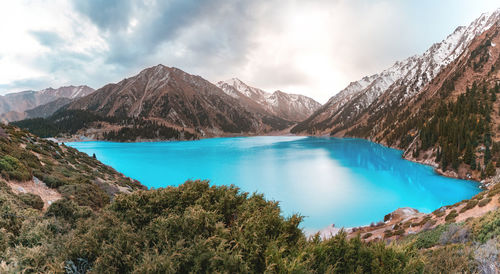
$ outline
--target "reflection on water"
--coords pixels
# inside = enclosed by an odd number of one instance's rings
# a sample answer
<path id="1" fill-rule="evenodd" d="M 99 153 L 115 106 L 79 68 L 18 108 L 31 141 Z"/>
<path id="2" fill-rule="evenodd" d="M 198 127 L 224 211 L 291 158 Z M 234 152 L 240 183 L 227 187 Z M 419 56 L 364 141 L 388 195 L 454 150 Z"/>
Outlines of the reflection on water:
<path id="1" fill-rule="evenodd" d="M 429 212 L 444 205 L 451 204 L 475 195 L 479 190 L 476 183 L 442 177 L 434 173 L 432 168 L 401 159 L 401 152 L 365 140 L 351 139 L 305 137 L 282 137 L 269 137 L 214 138 L 197 141 L 136 143 L 91 142 L 68 143 L 72 146 L 91 155 L 95 153 L 98 159 L 149 187 L 154 188 L 177 185 L 188 179 L 209 179 L 215 185 L 233 184 L 248 192 L 264 193 L 266 198 L 279 201 L 285 215 L 299 213 L 306 216 L 302 226 L 312 230 L 323 228 L 332 223 L 345 227 L 364 225 L 383 219 L 384 215 L 400 207 L 412 207 L 425 212 Z"/>

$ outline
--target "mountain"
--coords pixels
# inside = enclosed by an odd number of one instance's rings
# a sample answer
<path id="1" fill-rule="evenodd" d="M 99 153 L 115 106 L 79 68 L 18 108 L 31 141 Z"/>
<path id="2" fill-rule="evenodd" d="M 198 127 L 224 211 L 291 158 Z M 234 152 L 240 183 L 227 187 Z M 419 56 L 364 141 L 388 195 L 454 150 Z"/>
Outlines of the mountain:
<path id="1" fill-rule="evenodd" d="M 358 81 L 350 83 L 346 88 L 334 96 L 315 113 L 292 129 L 292 133 L 330 134 L 341 136 L 345 135 L 347 130 L 359 123 L 364 113 L 368 112 L 368 107 L 373 105 L 384 94 L 387 102 L 377 104 L 377 107 L 372 107 L 371 111 L 390 111 L 391 107 L 417 95 L 421 89 L 439 74 L 441 70 L 458 58 L 468 47 L 473 39 L 498 22 L 500 15 L 500 9 L 491 14 L 484 14 L 474 21 L 467 27 L 459 27 L 443 41 L 433 45 L 421 55 L 416 55 L 401 61 L 396 62 L 393 66 L 377 74 L 365 77 Z"/>
<path id="2" fill-rule="evenodd" d="M 56 112 L 56 111 L 72 102 L 74 99 L 69 98 L 65 97 L 62 97 L 50 102 L 43 105 L 41 105 L 29 110 L 26 110 L 25 113 L 26 113 L 28 118 L 34 118 L 38 117 L 45 118 L 50 116 Z"/>
<path id="3" fill-rule="evenodd" d="M 15 93 L 10 93 L 0 97 L 0 113 L 5 113 L 9 111 L 13 111 L 22 112 L 26 110 L 34 108 L 34 107 L 48 103 L 58 98 L 68 98 L 73 99 L 85 96 L 93 92 L 94 90 L 88 86 L 82 85 L 84 86 L 69 86 L 61 87 L 57 89 L 49 88 L 38 91 L 26 91 Z"/>
<path id="4" fill-rule="evenodd" d="M 30 120 L 22 121 L 16 124 L 33 130 L 37 128 L 36 133 L 44 137 L 56 134 L 84 135 L 92 138 L 125 141 L 132 141 L 140 139 L 191 139 L 206 136 L 242 135 L 262 134 L 285 129 L 293 125 L 292 121 L 280 117 L 266 110 L 254 102 L 246 102 L 228 95 L 220 88 L 199 76 L 189 74 L 179 69 L 159 65 L 145 69 L 135 76 L 123 80 L 115 84 L 108 84 L 89 95 L 76 100 L 65 106 L 44 121 L 38 120 Z"/>
<path id="5" fill-rule="evenodd" d="M 377 75 L 364 78 L 350 85 L 302 123 L 293 128 L 291 132 L 304 132 L 316 134 L 328 134 L 336 136 L 351 136 L 365 138 L 404 150 L 404 158 L 433 165 L 440 171 L 454 177 L 482 179 L 495 174 L 495 166 L 500 165 L 500 136 L 498 132 L 500 117 L 497 110 L 500 106 L 496 98 L 500 88 L 500 52 L 498 46 L 500 42 L 500 9 L 489 15 L 484 14 L 467 27 L 460 27 L 444 41 L 434 45 L 422 55 L 408 59 Z"/>
<path id="6" fill-rule="evenodd" d="M 217 86 L 221 88 L 225 93 L 245 104 L 249 105 L 248 101 L 256 103 L 269 113 L 276 116 L 289 121 L 300 122 L 308 117 L 322 105 L 307 96 L 295 94 L 289 94 L 278 90 L 272 93 L 269 93 L 257 88 L 248 85 L 236 78 L 229 79 L 231 80 L 217 82 Z"/>
<path id="7" fill-rule="evenodd" d="M 72 100 L 83 97 L 95 91 L 88 86 L 82 85 L 84 86 L 67 86 L 56 89 L 50 88 L 38 91 L 26 91 L 15 93 L 10 93 L 0 97 L 0 119 L 4 122 L 10 122 L 28 118 L 41 117 L 45 116 L 37 116 L 40 110 L 28 111 L 37 107 L 48 104 L 61 98 Z M 64 105 L 63 102 L 68 102 L 68 100 L 60 100 L 43 108 L 46 110 L 44 111 L 45 115 L 49 115 Z"/>

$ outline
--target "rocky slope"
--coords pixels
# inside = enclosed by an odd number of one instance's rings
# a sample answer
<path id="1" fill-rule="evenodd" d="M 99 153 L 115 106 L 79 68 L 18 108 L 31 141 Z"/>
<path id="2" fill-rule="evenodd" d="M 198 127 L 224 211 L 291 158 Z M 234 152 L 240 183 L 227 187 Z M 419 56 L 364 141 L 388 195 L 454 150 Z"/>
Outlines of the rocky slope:
<path id="1" fill-rule="evenodd" d="M 292 133 L 329 134 L 344 135 L 346 129 L 351 127 L 361 121 L 361 115 L 384 94 L 388 98 L 387 102 L 377 104 L 371 111 L 380 111 L 391 107 L 417 95 L 419 91 L 438 75 L 440 71 L 459 57 L 469 46 L 473 39 L 498 22 L 500 18 L 500 9 L 491 14 L 484 14 L 466 27 L 459 27 L 442 42 L 434 44 L 424 54 L 413 56 L 405 60 L 396 62 L 393 66 L 378 74 L 365 77 L 358 81 L 352 83 L 333 97 L 317 111 L 303 122 L 292 129 Z"/>
<path id="2" fill-rule="evenodd" d="M 308 117 L 322 105 L 313 99 L 303 95 L 285 93 L 279 90 L 272 93 L 267 92 L 257 88 L 248 85 L 236 78 L 229 79 L 231 80 L 217 82 L 217 86 L 221 88 L 225 93 L 245 104 L 252 107 L 254 102 L 266 111 L 283 119 L 296 122 L 300 122 Z"/>
<path id="3" fill-rule="evenodd" d="M 236 99 L 226 94 L 216 86 L 199 76 L 191 75 L 179 69 L 160 65 L 143 70 L 137 75 L 126 79 L 116 84 L 108 84 L 94 93 L 70 104 L 67 110 L 86 110 L 102 116 L 115 117 L 142 118 L 155 121 L 168 126 L 179 128 L 186 128 L 203 136 L 219 136 L 225 133 L 232 134 L 257 133 L 286 128 L 291 123 L 278 117 L 253 111 L 243 105 Z"/>
<path id="4" fill-rule="evenodd" d="M 123 141 L 132 141 L 148 139 L 190 139 L 204 137 L 265 134 L 285 130 L 319 106 L 317 102 L 304 96 L 283 93 L 279 91 L 269 94 L 257 89 L 248 87 L 252 92 L 245 95 L 231 86 L 239 96 L 229 94 L 220 88 L 199 76 L 189 74 L 179 69 L 159 65 L 145 69 L 138 74 L 115 84 L 108 84 L 88 96 L 75 100 L 44 120 L 28 119 L 15 124 L 29 129 L 41 136 L 46 137 L 61 134 L 67 136 L 85 136 L 89 138 Z M 265 97 L 265 102 L 261 101 Z"/>
<path id="5" fill-rule="evenodd" d="M 490 15 L 483 15 L 467 27 L 460 27 L 444 41 L 434 45 L 423 55 L 410 58 L 377 75 L 364 78 L 360 81 L 353 83 L 302 123 L 293 128 L 291 132 L 315 134 L 328 134 L 336 136 L 352 136 L 370 139 L 387 145 L 403 149 L 405 158 L 435 166 L 441 173 L 454 177 L 478 179 L 488 177 L 487 167 L 493 174 L 494 166 L 499 160 L 496 155 L 499 144 L 498 128 L 500 119 L 498 115 L 499 102 L 496 98 L 499 78 L 499 35 L 500 9 Z"/>
<path id="6" fill-rule="evenodd" d="M 25 91 L 17 93 L 11 93 L 0 97 L 0 120 L 6 122 L 15 121 L 28 118 L 43 117 L 37 115 L 42 109 L 35 110 L 30 112 L 29 110 L 45 105 L 57 100 L 56 103 L 45 106 L 41 114 L 46 115 L 50 115 L 70 100 L 72 100 L 83 97 L 95 91 L 88 86 L 82 85 L 84 86 L 67 86 L 56 89 L 50 88 L 38 91 Z M 64 98 L 63 100 L 59 100 L 58 99 Z"/>
<path id="7" fill-rule="evenodd" d="M 70 199 L 80 204 L 93 207 L 103 207 L 111 198 L 120 193 L 128 193 L 137 189 L 145 189 L 140 183 L 124 176 L 113 169 L 104 165 L 95 159 L 70 147 L 45 140 L 11 125 L 1 125 L 0 130 L 0 188 L 6 186 L 10 187 L 12 192 L 22 196 L 40 197 L 40 209 L 45 209 L 51 204 L 60 199 Z"/>

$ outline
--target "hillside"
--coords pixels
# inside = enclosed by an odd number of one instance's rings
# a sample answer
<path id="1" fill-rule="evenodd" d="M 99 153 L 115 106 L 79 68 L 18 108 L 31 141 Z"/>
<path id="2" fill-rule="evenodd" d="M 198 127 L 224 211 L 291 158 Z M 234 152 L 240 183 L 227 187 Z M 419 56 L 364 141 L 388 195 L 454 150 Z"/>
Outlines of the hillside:
<path id="1" fill-rule="evenodd" d="M 434 45 L 424 55 L 412 57 L 377 75 L 366 77 L 354 83 L 334 97 L 310 117 L 292 129 L 294 133 L 327 134 L 335 136 L 352 136 L 365 138 L 405 150 L 405 157 L 414 160 L 439 167 L 442 172 L 454 177 L 480 179 L 494 174 L 494 168 L 498 160 L 499 139 L 497 135 L 498 129 L 498 110 L 496 96 L 498 89 L 499 52 L 497 47 L 500 16 L 500 9 L 490 15 L 483 15 L 467 27 L 460 27 L 444 41 Z M 474 165 L 470 158 L 474 158 Z"/>
<path id="2" fill-rule="evenodd" d="M 500 18 L 500 9 L 491 14 L 484 14 L 475 20 L 467 27 L 459 27 L 444 40 L 433 45 L 423 54 L 410 57 L 405 60 L 396 62 L 393 66 L 377 74 L 365 77 L 358 81 L 352 83 L 333 97 L 317 111 L 304 121 L 292 129 L 292 133 L 303 133 L 324 135 L 332 133 L 338 136 L 345 135 L 345 131 L 362 121 L 363 115 L 375 111 L 390 111 L 396 104 L 403 104 L 414 97 L 448 65 L 457 59 L 463 52 L 467 50 L 473 39 L 496 24 Z M 384 96 L 389 102 L 379 103 Z"/>
<path id="3" fill-rule="evenodd" d="M 316 102 L 303 96 L 280 93 L 272 94 L 282 112 L 273 112 L 266 109 L 258 102 L 247 98 L 234 98 L 228 95 L 221 89 L 199 76 L 191 75 L 179 69 L 159 65 L 144 70 L 139 73 L 116 84 L 109 84 L 89 95 L 72 102 L 45 119 L 29 119 L 14 123 L 44 137 L 60 136 L 65 137 L 84 136 L 88 138 L 124 141 L 132 141 L 148 139 L 163 139 L 188 140 L 204 137 L 265 134 L 286 129 L 294 124 L 293 120 L 284 119 L 291 117 L 290 113 L 303 111 L 304 106 L 301 102 L 305 100 L 308 104 L 318 106 Z"/>
<path id="4" fill-rule="evenodd" d="M 87 95 L 93 92 L 94 90 L 88 86 L 82 85 L 84 86 L 69 86 L 61 87 L 56 89 L 50 88 L 38 91 L 26 91 L 15 93 L 10 93 L 0 97 L 0 120 L 3 122 L 7 122 L 16 121 L 28 118 L 41 117 L 43 116 L 34 116 L 39 114 L 35 111 L 30 113 L 29 110 L 42 106 L 62 98 L 73 100 Z M 56 111 L 54 108 L 52 113 Z M 59 106 L 63 106 L 60 103 Z"/>

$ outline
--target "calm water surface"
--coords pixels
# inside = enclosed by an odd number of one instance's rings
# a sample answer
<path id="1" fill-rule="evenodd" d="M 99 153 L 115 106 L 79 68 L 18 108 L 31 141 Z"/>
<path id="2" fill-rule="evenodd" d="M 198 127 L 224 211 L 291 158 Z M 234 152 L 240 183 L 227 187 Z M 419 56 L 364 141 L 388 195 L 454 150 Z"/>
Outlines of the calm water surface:
<path id="1" fill-rule="evenodd" d="M 214 185 L 228 185 L 233 184 L 250 193 L 256 192 L 263 193 L 266 198 L 279 201 L 285 216 L 295 213 L 299 213 L 306 217 L 302 225 L 306 230 L 317 230 L 332 224 L 348 227 L 364 225 L 383 219 L 384 215 L 400 207 L 412 207 L 424 212 L 430 212 L 444 205 L 449 205 L 471 197 L 480 191 L 476 182 L 452 179 L 437 175 L 430 167 L 403 160 L 401 151 L 384 147 L 366 140 L 310 137 L 266 137 L 217 138 L 194 141 L 170 142 L 126 143 L 102 142 L 79 142 L 67 144 L 91 155 L 95 153 L 99 160 L 113 167 L 117 170 L 151 188 L 155 188 L 178 185 L 189 179 L 209 179 Z"/>

